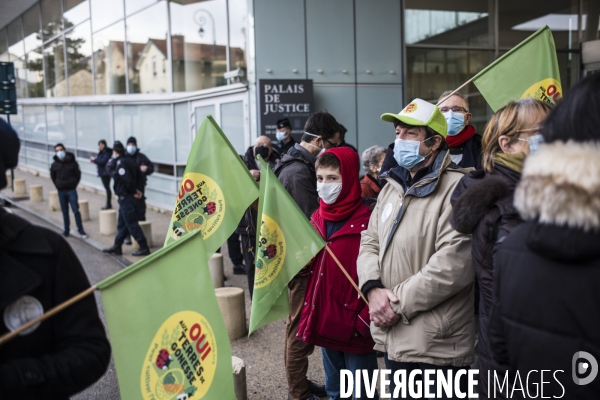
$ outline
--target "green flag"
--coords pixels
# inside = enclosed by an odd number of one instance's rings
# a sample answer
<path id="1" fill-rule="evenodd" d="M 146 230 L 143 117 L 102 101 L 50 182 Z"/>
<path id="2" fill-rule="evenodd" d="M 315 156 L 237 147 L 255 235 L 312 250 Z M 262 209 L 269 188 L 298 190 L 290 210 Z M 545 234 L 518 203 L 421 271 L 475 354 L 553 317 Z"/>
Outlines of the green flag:
<path id="1" fill-rule="evenodd" d="M 165 247 L 193 231 L 201 231 L 207 254 L 212 254 L 224 243 L 237 227 L 246 209 L 258 196 L 258 186 L 246 167 L 218 125 L 211 116 L 207 116 L 201 125 L 192 146 L 165 241 Z"/>
<path id="2" fill-rule="evenodd" d="M 231 351 L 227 333 L 217 302 L 207 262 L 207 258 L 200 232 L 194 232 L 170 246 L 164 248 L 96 285 L 101 291 L 122 399 L 166 400 L 181 399 L 209 399 L 234 400 Z M 204 268 L 197 268 L 200 262 Z"/>
<path id="3" fill-rule="evenodd" d="M 472 80 L 492 109 L 496 111 L 504 106 L 509 102 L 529 97 L 541 100 L 553 105 L 562 95 L 561 83 L 554 41 L 551 31 L 547 25 L 536 32 L 477 74 Z"/>
<path id="4" fill-rule="evenodd" d="M 326 244 L 265 162 L 259 157 L 261 165 L 260 193 L 258 215 L 260 230 L 257 234 L 256 251 L 256 268 L 250 322 L 249 335 L 259 327 L 286 316 L 290 312 L 287 284 Z"/>

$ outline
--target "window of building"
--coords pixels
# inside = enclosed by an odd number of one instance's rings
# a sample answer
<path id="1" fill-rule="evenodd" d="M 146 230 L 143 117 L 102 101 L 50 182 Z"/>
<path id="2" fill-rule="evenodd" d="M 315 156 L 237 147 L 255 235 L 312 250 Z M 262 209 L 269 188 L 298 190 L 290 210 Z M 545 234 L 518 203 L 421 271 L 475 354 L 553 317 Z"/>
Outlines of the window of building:
<path id="1" fill-rule="evenodd" d="M 8 35 L 8 49 L 11 61 L 18 58 L 23 57 L 25 53 L 23 39 L 23 29 L 21 19 L 20 17 L 8 25 L 7 31 Z"/>
<path id="2" fill-rule="evenodd" d="M 162 93 L 170 91 L 170 81 L 167 75 L 158 76 L 158 61 L 168 59 L 167 36 L 168 30 L 166 2 L 160 2 L 155 5 L 141 11 L 126 19 L 127 35 L 129 93 Z M 151 65 L 151 74 L 147 75 L 144 67 L 146 63 Z"/>
<path id="3" fill-rule="evenodd" d="M 46 97 L 62 97 L 67 96 L 67 92 L 64 57 L 64 42 L 62 36 L 46 44 L 43 49 L 45 70 L 46 88 Z"/>
<path id="4" fill-rule="evenodd" d="M 40 8 L 37 4 L 33 7 L 23 15 L 24 37 L 25 51 L 28 52 L 40 47 L 42 43 L 40 20 Z"/>
<path id="5" fill-rule="evenodd" d="M 2 29 L 1 31 L 0 29 L 0 61 L 9 61 L 9 56 L 8 52 L 7 39 L 6 29 Z"/>
<path id="6" fill-rule="evenodd" d="M 27 70 L 26 72 L 28 88 L 28 97 L 32 98 L 45 97 L 44 78 L 43 53 L 41 47 L 30 51 L 27 55 Z"/>
<path id="7" fill-rule="evenodd" d="M 482 46 L 493 45 L 493 34 L 489 17 L 493 12 L 493 1 L 458 1 L 430 2 L 424 3 L 419 0 L 405 0 L 405 40 L 407 45 L 443 45 Z"/>
<path id="8" fill-rule="evenodd" d="M 246 57 L 248 41 L 248 29 L 247 25 L 248 13 L 246 0 L 228 0 L 229 24 L 229 54 L 230 70 L 242 69 L 244 76 L 240 79 L 247 82 L 247 70 Z"/>
<path id="9" fill-rule="evenodd" d="M 72 96 L 89 95 L 93 94 L 92 69 L 92 46 L 91 39 L 90 22 L 86 21 L 65 34 L 66 55 L 67 61 L 68 85 L 68 95 Z"/>
<path id="10" fill-rule="evenodd" d="M 103 29 L 124 17 L 124 7 L 123 0 L 91 0 L 91 9 L 92 27 L 94 32 Z"/>
<path id="11" fill-rule="evenodd" d="M 206 1 L 185 1 L 185 5 L 170 2 L 171 26 L 172 70 L 174 91 L 193 91 L 219 86 L 227 84 L 223 75 L 227 70 L 227 15 L 226 0 L 210 0 Z"/>
<path id="12" fill-rule="evenodd" d="M 58 34 L 62 31 L 62 21 L 61 17 L 62 9 L 61 0 L 42 0 L 41 4 L 42 10 L 42 20 L 43 38 L 44 42 L 52 39 Z"/>
<path id="13" fill-rule="evenodd" d="M 64 8 L 63 18 L 64 22 L 65 30 L 82 22 L 89 18 L 90 14 L 90 6 L 88 0 L 64 0 L 63 8 Z"/>
<path id="14" fill-rule="evenodd" d="M 126 94 L 126 81 L 125 68 L 126 64 L 124 42 L 125 34 L 124 23 L 121 21 L 93 34 L 93 47 L 94 45 L 93 59 L 95 70 L 94 83 L 96 95 L 109 94 Z"/>
<path id="15" fill-rule="evenodd" d="M 577 34 L 579 29 L 578 22 L 579 17 L 578 0 L 525 1 L 513 0 L 503 0 L 498 2 L 499 16 L 498 20 L 499 46 L 507 48 L 513 47 L 547 24 L 552 31 L 555 43 L 557 49 L 577 49 L 579 39 Z"/>

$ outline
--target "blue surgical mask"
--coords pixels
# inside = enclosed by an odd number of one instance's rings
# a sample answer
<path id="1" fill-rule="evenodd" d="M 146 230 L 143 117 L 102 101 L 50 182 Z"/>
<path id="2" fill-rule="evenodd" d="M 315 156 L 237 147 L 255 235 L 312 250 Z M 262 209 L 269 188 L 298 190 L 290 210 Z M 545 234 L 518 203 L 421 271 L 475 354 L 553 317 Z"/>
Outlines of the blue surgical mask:
<path id="1" fill-rule="evenodd" d="M 463 128 L 465 124 L 465 115 L 459 112 L 454 112 L 450 110 L 444 114 L 447 124 L 447 136 L 456 136 Z"/>
<path id="2" fill-rule="evenodd" d="M 66 154 L 66 152 L 62 150 L 56 153 L 57 157 L 62 160 L 63 159 L 65 158 Z"/>
<path id="3" fill-rule="evenodd" d="M 127 152 L 131 155 L 132 155 L 136 152 L 137 148 L 135 145 L 128 145 L 126 148 Z"/>
<path id="4" fill-rule="evenodd" d="M 419 149 L 421 141 L 406 140 L 400 139 L 396 139 L 394 147 L 394 157 L 397 162 L 399 166 L 409 169 L 421 162 L 427 157 L 431 154 L 431 152 L 426 156 L 421 156 L 419 153 Z M 423 141 L 424 142 L 432 138 L 430 138 Z"/>
<path id="5" fill-rule="evenodd" d="M 286 132 L 276 131 L 276 139 L 281 142 L 282 141 L 286 139 Z"/>
<path id="6" fill-rule="evenodd" d="M 539 148 L 540 144 L 544 143 L 544 138 L 541 134 L 537 134 L 531 136 L 527 139 L 530 150 L 530 154 L 536 154 L 539 150 Z"/>

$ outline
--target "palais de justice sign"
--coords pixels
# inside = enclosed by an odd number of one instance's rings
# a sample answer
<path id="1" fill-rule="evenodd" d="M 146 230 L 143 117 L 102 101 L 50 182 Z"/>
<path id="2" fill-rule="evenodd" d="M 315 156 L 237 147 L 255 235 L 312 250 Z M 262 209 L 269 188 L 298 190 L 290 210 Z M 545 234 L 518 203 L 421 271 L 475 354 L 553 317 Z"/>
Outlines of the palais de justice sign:
<path id="1" fill-rule="evenodd" d="M 313 85 L 312 80 L 259 80 L 259 102 L 260 134 L 268 136 L 275 141 L 276 121 L 287 117 L 290 121 L 292 128 L 292 134 L 295 139 L 299 141 L 304 131 L 304 125 L 309 116 L 314 112 L 313 107 Z"/>

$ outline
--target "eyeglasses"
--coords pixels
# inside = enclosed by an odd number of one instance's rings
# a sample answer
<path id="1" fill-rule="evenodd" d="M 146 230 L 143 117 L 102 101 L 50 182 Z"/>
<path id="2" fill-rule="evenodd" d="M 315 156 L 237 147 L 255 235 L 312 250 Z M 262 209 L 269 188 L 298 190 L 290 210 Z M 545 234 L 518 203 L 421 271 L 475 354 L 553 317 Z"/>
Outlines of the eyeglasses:
<path id="1" fill-rule="evenodd" d="M 455 106 L 450 108 L 448 107 L 440 107 L 439 109 L 442 113 L 446 113 L 451 110 L 451 111 L 456 112 L 465 113 L 465 114 L 470 112 L 463 107 L 457 106 Z"/>
<path id="2" fill-rule="evenodd" d="M 327 139 L 322 139 L 325 141 L 330 144 L 333 148 L 339 147 L 341 143 L 335 144 L 330 141 Z"/>

